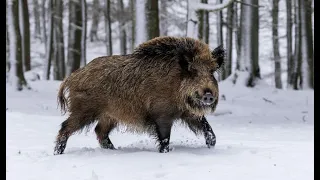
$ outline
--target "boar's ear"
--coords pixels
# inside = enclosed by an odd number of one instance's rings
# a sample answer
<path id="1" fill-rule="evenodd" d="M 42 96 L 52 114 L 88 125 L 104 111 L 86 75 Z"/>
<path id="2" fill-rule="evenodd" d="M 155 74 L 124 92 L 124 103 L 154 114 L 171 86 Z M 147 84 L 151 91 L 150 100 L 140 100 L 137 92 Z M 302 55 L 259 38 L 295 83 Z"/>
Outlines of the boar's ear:
<path id="1" fill-rule="evenodd" d="M 221 68 L 225 62 L 225 48 L 224 50 L 223 45 L 220 45 L 211 52 L 213 53 L 211 53 L 213 58 L 214 58 L 218 65 L 218 68 Z"/>

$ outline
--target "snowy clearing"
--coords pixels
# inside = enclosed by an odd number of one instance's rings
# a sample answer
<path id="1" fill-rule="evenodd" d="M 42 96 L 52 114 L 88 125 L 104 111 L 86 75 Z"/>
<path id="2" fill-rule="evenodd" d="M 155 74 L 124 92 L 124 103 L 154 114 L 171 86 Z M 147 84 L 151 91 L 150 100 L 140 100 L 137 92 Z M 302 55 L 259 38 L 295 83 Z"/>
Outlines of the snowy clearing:
<path id="1" fill-rule="evenodd" d="M 228 180 L 240 179 L 247 180 L 302 180 L 310 180 L 314 178 L 314 104 L 314 91 L 280 91 L 261 85 L 254 89 L 250 89 L 240 86 L 234 87 L 227 81 L 220 83 L 221 93 L 225 95 L 226 101 L 220 101 L 215 115 L 208 116 L 208 120 L 217 136 L 216 148 L 208 149 L 205 144 L 202 136 L 197 137 L 189 130 L 177 124 L 174 128 L 171 137 L 171 147 L 174 151 L 164 154 L 158 154 L 154 141 L 146 135 L 136 135 L 115 131 L 109 136 L 118 150 L 105 150 L 100 148 L 97 141 L 93 130 L 72 136 L 68 142 L 65 154 L 56 156 L 53 155 L 54 140 L 62 122 L 66 117 L 60 115 L 56 102 L 56 95 L 60 81 L 29 81 L 33 90 L 17 92 L 8 84 L 6 89 L 7 97 L 7 122 L 6 142 L 7 180 L 27 179 L 38 180 L 76 179 L 80 180 L 123 179 L 141 180 L 162 179 L 182 179 L 186 180 L 205 179 Z"/>

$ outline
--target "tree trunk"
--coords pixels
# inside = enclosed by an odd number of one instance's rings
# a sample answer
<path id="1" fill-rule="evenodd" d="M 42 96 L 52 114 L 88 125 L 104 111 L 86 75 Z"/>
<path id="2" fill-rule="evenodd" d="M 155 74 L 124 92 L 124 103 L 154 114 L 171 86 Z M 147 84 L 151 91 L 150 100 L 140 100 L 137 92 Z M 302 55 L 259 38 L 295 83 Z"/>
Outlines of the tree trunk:
<path id="1" fill-rule="evenodd" d="M 295 0 L 295 14 L 294 12 L 295 18 L 295 43 L 294 62 L 294 67 L 293 65 L 294 70 L 293 75 L 294 75 L 292 79 L 293 83 L 293 89 L 297 90 L 301 88 L 302 84 L 301 81 L 302 83 L 301 76 L 302 78 L 301 71 L 301 54 L 302 56 L 301 49 L 301 26 L 300 15 L 301 17 L 300 8 L 300 4 L 301 0 Z"/>
<path id="2" fill-rule="evenodd" d="M 293 66 L 294 66 L 292 50 L 292 0 L 287 0 L 286 3 L 287 14 L 286 15 L 287 21 L 286 25 L 287 35 L 287 87 L 289 88 L 293 86 L 292 82 L 293 72 Z"/>
<path id="3" fill-rule="evenodd" d="M 159 13 L 158 6 L 158 0 L 148 0 L 146 4 L 146 9 L 147 23 L 148 33 L 147 40 L 152 39 L 159 36 L 160 35 L 159 30 L 159 16 L 158 11 Z"/>
<path id="4" fill-rule="evenodd" d="M 97 32 L 100 18 L 100 14 L 101 10 L 100 9 L 100 4 L 99 0 L 93 0 L 92 15 L 92 23 L 90 31 L 90 41 L 93 42 L 99 39 L 98 38 Z"/>
<path id="5" fill-rule="evenodd" d="M 85 66 L 86 64 L 86 49 L 87 33 L 87 4 L 86 0 L 81 0 L 82 10 L 81 8 L 82 12 L 82 28 L 81 45 L 81 67 Z"/>
<path id="6" fill-rule="evenodd" d="M 306 10 L 306 21 L 305 19 L 306 25 L 306 30 L 307 48 L 308 57 L 309 73 L 309 86 L 314 89 L 314 59 L 313 40 L 313 35 L 312 12 L 312 2 L 311 0 L 308 0 L 304 1 L 306 5 L 305 4 Z"/>
<path id="7" fill-rule="evenodd" d="M 9 36 L 8 27 L 9 29 L 8 25 L 8 21 L 9 21 L 8 17 L 8 13 L 6 13 L 6 72 L 9 72 L 10 70 L 10 58 L 9 60 L 10 56 L 9 58 L 10 52 L 9 54 L 10 48 L 10 43 Z M 8 9 L 8 5 L 7 0 L 6 1 L 6 8 L 7 12 L 10 11 L 12 10 L 10 9 Z"/>
<path id="8" fill-rule="evenodd" d="M 281 72 L 281 59 L 279 49 L 279 45 L 278 26 L 278 15 L 279 7 L 278 9 L 279 1 L 280 0 L 273 0 L 272 15 L 272 32 L 273 48 L 273 52 L 274 54 L 273 59 L 275 63 L 275 87 L 279 89 L 282 89 Z"/>
<path id="9" fill-rule="evenodd" d="M 47 22 L 46 17 L 46 0 L 42 0 L 41 14 L 42 20 L 42 34 L 43 36 L 42 41 L 44 42 L 45 48 L 45 54 L 47 54 L 47 37 L 46 22 Z"/>
<path id="10" fill-rule="evenodd" d="M 65 60 L 64 45 L 63 16 L 63 0 L 55 0 L 54 11 L 55 16 L 54 19 L 54 41 L 55 57 L 54 62 L 55 60 L 54 73 L 54 79 L 57 80 L 63 80 L 63 79 L 65 76 Z"/>
<path id="11" fill-rule="evenodd" d="M 136 46 L 142 43 L 147 40 L 146 23 L 146 10 L 145 3 L 146 5 L 146 0 L 135 0 L 135 12 L 136 10 L 135 17 L 135 46 Z"/>
<path id="12" fill-rule="evenodd" d="M 106 40 L 107 55 L 109 56 L 113 54 L 112 51 L 112 36 L 111 25 L 110 8 L 110 0 L 105 0 L 105 8 L 104 12 L 105 22 Z"/>
<path id="13" fill-rule="evenodd" d="M 135 47 L 135 22 L 136 24 L 135 19 L 136 15 L 135 8 L 136 0 L 133 0 L 129 1 L 129 3 L 131 14 L 130 12 L 131 16 L 131 36 L 128 37 L 131 38 L 130 47 L 131 52 L 133 52 Z"/>
<path id="14" fill-rule="evenodd" d="M 19 91 L 23 90 L 23 86 L 29 87 L 27 86 L 27 82 L 25 79 L 23 70 L 22 53 L 21 54 L 22 46 L 21 37 L 19 23 L 19 0 L 12 0 L 11 3 L 8 8 L 9 8 L 9 13 L 10 13 L 8 17 L 9 19 L 9 25 L 10 31 L 9 29 L 10 43 L 10 47 L 11 51 L 10 54 L 11 70 L 11 78 L 10 78 L 15 84 L 15 88 Z"/>
<path id="15" fill-rule="evenodd" d="M 81 49 L 82 29 L 83 28 L 82 21 L 82 8 L 81 1 L 70 1 L 69 4 L 69 22 L 68 43 L 68 48 L 67 75 L 69 75 L 79 68 L 80 68 L 81 56 Z"/>
<path id="16" fill-rule="evenodd" d="M 241 49 L 241 31 L 239 23 L 240 21 L 238 14 L 238 3 L 235 3 L 234 6 L 234 21 L 235 33 L 234 33 L 236 44 L 235 42 L 236 48 L 236 52 L 237 56 L 236 61 L 236 70 L 240 70 L 240 57 L 241 53 L 240 55 Z"/>
<path id="17" fill-rule="evenodd" d="M 125 25 L 125 21 L 122 15 L 121 17 L 120 15 L 119 19 L 119 23 L 120 37 L 119 35 L 120 39 L 120 53 L 121 55 L 125 55 L 127 53 L 126 48 L 127 50 L 126 39 L 127 38 L 126 35 Z M 124 9 L 123 0 L 118 0 L 118 8 L 120 12 L 120 14 L 124 14 Z"/>
<path id="18" fill-rule="evenodd" d="M 54 26 L 54 21 L 53 0 L 49 0 L 49 6 L 48 10 L 49 18 L 49 38 L 47 42 L 46 43 L 47 50 L 46 51 L 46 60 L 45 69 L 44 73 L 45 77 L 44 79 L 48 80 L 50 79 L 50 75 L 51 65 L 53 53 L 53 44 Z"/>
<path id="19" fill-rule="evenodd" d="M 160 36 L 167 36 L 168 34 L 168 24 L 166 20 L 167 20 L 168 16 L 168 0 L 160 0 L 160 10 L 159 8 L 160 14 Z"/>
<path id="20" fill-rule="evenodd" d="M 21 14 L 23 19 L 20 20 L 22 24 L 21 29 L 20 27 L 22 39 L 22 53 L 23 53 L 22 57 L 24 65 L 24 70 L 27 71 L 31 70 L 30 51 L 30 29 L 29 14 L 28 1 L 26 0 L 21 0 L 20 3 L 21 10 Z"/>
<path id="21" fill-rule="evenodd" d="M 227 12 L 227 32 L 226 41 L 227 59 L 225 64 L 225 68 L 222 74 L 222 80 L 226 79 L 230 74 L 231 76 L 232 70 L 232 55 L 233 33 L 233 22 L 234 16 L 233 18 L 234 10 L 234 5 L 233 3 L 228 7 Z"/>
<path id="22" fill-rule="evenodd" d="M 34 21 L 35 19 L 34 26 L 34 37 L 36 38 L 40 38 L 41 40 L 41 34 L 40 19 L 40 6 L 38 0 L 33 0 L 33 5 Z"/>
<path id="23" fill-rule="evenodd" d="M 216 18 L 217 22 L 217 45 L 223 45 L 223 16 L 222 11 L 218 11 L 217 14 L 217 20 Z M 220 4 L 224 1 L 222 0 L 217 0 L 217 4 Z"/>
<path id="24" fill-rule="evenodd" d="M 209 42 L 209 12 L 204 10 L 200 10 L 197 12 L 198 16 L 198 24 L 199 22 L 198 29 L 198 38 L 204 42 L 208 44 Z M 206 4 L 208 4 L 208 0 L 201 0 L 201 3 Z"/>

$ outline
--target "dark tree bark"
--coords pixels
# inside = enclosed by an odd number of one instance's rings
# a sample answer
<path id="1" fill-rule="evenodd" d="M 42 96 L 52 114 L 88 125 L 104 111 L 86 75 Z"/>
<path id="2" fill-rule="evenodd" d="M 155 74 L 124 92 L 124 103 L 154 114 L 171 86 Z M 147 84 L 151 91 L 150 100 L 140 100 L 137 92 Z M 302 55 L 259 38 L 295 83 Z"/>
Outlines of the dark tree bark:
<path id="1" fill-rule="evenodd" d="M 121 17 L 120 15 L 119 19 L 119 23 L 120 37 L 119 35 L 120 39 L 120 53 L 121 55 L 125 55 L 127 52 L 127 45 L 126 38 L 127 38 L 125 27 L 125 20 L 122 15 Z M 124 14 L 124 9 L 123 0 L 118 0 L 118 7 L 120 14 Z"/>
<path id="2" fill-rule="evenodd" d="M 19 24 L 19 0 L 12 0 L 11 3 L 8 8 L 10 13 L 10 18 L 9 25 L 10 27 L 9 34 L 12 39 L 10 39 L 10 47 L 14 49 L 12 54 L 10 54 L 11 62 L 11 77 L 12 81 L 14 81 L 16 89 L 19 91 L 23 90 L 23 87 L 28 87 L 27 82 L 25 79 L 23 70 L 22 51 L 22 43 Z"/>
<path id="3" fill-rule="evenodd" d="M 159 15 L 158 4 L 158 0 L 148 0 L 146 3 L 146 12 L 147 34 L 147 40 L 152 39 L 159 36 L 160 35 L 159 30 Z"/>
<path id="4" fill-rule="evenodd" d="M 70 1 L 69 4 L 69 18 L 68 39 L 68 53 L 67 58 L 68 56 L 67 67 L 67 75 L 69 75 L 79 68 L 80 68 L 81 56 L 81 48 L 82 30 L 83 26 L 82 21 L 82 6 L 81 1 Z"/>
<path id="5" fill-rule="evenodd" d="M 136 13 L 135 10 L 135 6 L 136 2 L 135 1 L 137 0 L 132 0 L 128 2 L 130 3 L 129 4 L 131 13 L 131 39 L 130 48 L 132 53 L 133 52 L 135 45 L 135 19 L 136 15 L 134 14 Z"/>
<path id="6" fill-rule="evenodd" d="M 288 88 L 292 87 L 293 86 L 292 81 L 294 64 L 293 60 L 292 47 L 292 0 L 286 0 L 286 7 L 287 11 L 286 16 L 287 21 L 286 25 L 287 35 L 287 80 Z"/>
<path id="7" fill-rule="evenodd" d="M 22 27 L 20 28 L 21 32 L 22 40 L 22 54 L 23 52 L 22 58 L 24 65 L 24 70 L 27 71 L 31 70 L 31 66 L 30 51 L 30 29 L 29 14 L 28 1 L 26 0 L 21 0 L 20 2 L 21 10 L 21 14 L 23 18 L 21 24 L 22 22 Z"/>
<path id="8" fill-rule="evenodd" d="M 41 33 L 40 18 L 40 6 L 38 0 L 33 0 L 33 11 L 35 23 L 34 21 L 34 37 L 37 38 L 41 38 Z"/>
<path id="9" fill-rule="evenodd" d="M 301 71 L 301 67 L 302 59 L 301 61 L 302 56 L 301 47 L 301 19 L 300 4 L 301 0 L 295 0 L 295 14 L 294 12 L 295 18 L 295 43 L 294 58 L 293 75 L 292 79 L 293 89 L 297 90 L 301 88 L 302 84 L 302 79 L 301 81 L 302 76 Z"/>
<path id="10" fill-rule="evenodd" d="M 105 0 L 105 8 L 104 12 L 105 22 L 106 40 L 107 54 L 109 56 L 113 54 L 112 51 L 112 39 L 111 24 L 110 7 L 110 0 Z"/>
<path id="11" fill-rule="evenodd" d="M 81 0 L 82 10 L 82 29 L 81 46 L 81 67 L 85 66 L 86 64 L 86 49 L 87 33 L 87 4 L 86 0 Z"/>
<path id="12" fill-rule="evenodd" d="M 46 16 L 47 9 L 46 8 L 46 0 L 42 0 L 41 9 L 42 25 L 42 37 L 43 35 L 42 41 L 44 42 L 45 48 L 45 54 L 47 54 L 47 32 L 46 25 L 47 21 Z"/>
<path id="13" fill-rule="evenodd" d="M 63 0 L 55 0 L 54 11 L 55 16 L 54 19 L 54 58 L 55 63 L 54 70 L 54 79 L 57 80 L 62 80 L 65 76 L 65 60 L 64 45 L 63 16 Z"/>
<path id="14" fill-rule="evenodd" d="M 278 26 L 278 17 L 279 7 L 278 9 L 279 4 L 279 0 L 273 0 L 272 15 L 272 32 L 273 50 L 273 59 L 275 63 L 275 87 L 279 89 L 282 89 L 281 72 L 281 59 L 279 49 L 279 45 Z"/>
<path id="15" fill-rule="evenodd" d="M 200 10 L 197 12 L 198 16 L 198 21 L 199 25 L 198 26 L 198 38 L 204 42 L 208 44 L 209 42 L 209 12 L 204 10 Z M 201 0 L 201 3 L 208 4 L 208 0 Z"/>
<path id="16" fill-rule="evenodd" d="M 232 53 L 233 35 L 233 26 L 234 16 L 233 18 L 234 10 L 234 5 L 235 4 L 231 3 L 227 10 L 227 32 L 226 41 L 227 59 L 225 64 L 225 68 L 222 74 L 222 80 L 226 79 L 230 74 L 231 76 L 232 70 Z"/>
<path id="17" fill-rule="evenodd" d="M 53 51 L 53 44 L 54 26 L 54 13 L 53 6 L 54 8 L 53 0 L 49 0 L 49 6 L 48 10 L 49 18 L 49 28 L 48 26 L 49 32 L 49 38 L 46 43 L 47 50 L 46 51 L 46 62 L 44 74 L 45 74 L 45 79 L 48 80 L 50 79 L 50 72 L 51 68 L 52 58 L 54 52 Z"/>
<path id="18" fill-rule="evenodd" d="M 217 44 L 219 45 L 223 45 L 223 16 L 222 11 L 218 11 L 217 14 Z M 220 4 L 224 1 L 222 0 L 217 0 L 217 4 Z"/>

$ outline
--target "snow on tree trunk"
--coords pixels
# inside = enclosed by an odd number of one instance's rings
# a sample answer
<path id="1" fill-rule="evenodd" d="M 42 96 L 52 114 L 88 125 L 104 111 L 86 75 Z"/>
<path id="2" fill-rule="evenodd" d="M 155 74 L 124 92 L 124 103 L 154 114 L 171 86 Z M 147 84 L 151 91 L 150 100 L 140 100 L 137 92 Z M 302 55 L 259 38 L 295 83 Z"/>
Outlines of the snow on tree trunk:
<path id="1" fill-rule="evenodd" d="M 229 6 L 234 0 L 229 0 L 224 2 L 224 3 L 216 5 L 200 3 L 199 0 L 188 0 L 187 17 L 187 37 L 196 38 L 198 37 L 198 23 L 197 18 L 196 11 L 200 10 L 204 10 L 212 12 L 219 11 Z"/>
<path id="2" fill-rule="evenodd" d="M 279 49 L 279 45 L 278 26 L 278 17 L 279 7 L 278 9 L 279 4 L 279 0 L 273 0 L 272 15 L 272 32 L 273 50 L 273 55 L 274 53 L 273 59 L 275 63 L 275 87 L 279 89 L 282 89 L 281 72 L 281 59 Z"/>
<path id="3" fill-rule="evenodd" d="M 63 21 L 63 0 L 55 0 L 54 11 L 55 11 L 54 24 L 54 52 L 54 58 L 55 63 L 54 70 L 54 79 L 57 80 L 62 80 L 65 76 L 65 65 L 64 40 Z"/>
<path id="4" fill-rule="evenodd" d="M 146 0 L 136 0 L 135 7 L 136 12 L 135 15 L 136 16 L 135 19 L 135 46 L 136 46 L 146 41 L 147 40 L 146 27 L 146 16 L 145 12 L 146 10 L 145 8 Z"/>
<path id="5" fill-rule="evenodd" d="M 99 22 L 100 18 L 100 14 L 101 10 L 100 9 L 100 4 L 99 0 L 93 0 L 92 13 L 92 23 L 90 31 L 90 41 L 92 42 L 98 40 L 97 29 L 98 31 Z"/>
<path id="6" fill-rule="evenodd" d="M 199 22 L 198 29 L 198 39 L 199 39 L 208 44 L 209 42 L 209 13 L 208 11 L 200 10 L 198 12 L 197 10 L 198 18 L 198 24 Z M 201 0 L 202 3 L 206 4 L 209 2 L 206 0 Z"/>
<path id="7" fill-rule="evenodd" d="M 222 73 L 222 80 L 226 79 L 230 74 L 231 76 L 232 68 L 232 53 L 233 35 L 233 18 L 234 20 L 233 14 L 234 8 L 234 4 L 233 3 L 228 7 L 227 12 L 227 28 L 226 43 L 227 59 L 225 63 L 225 68 Z"/>
<path id="8" fill-rule="evenodd" d="M 148 32 L 148 40 L 159 36 L 160 35 L 159 30 L 159 19 L 158 0 L 148 0 L 146 4 L 146 14 L 147 20 L 146 20 Z"/>
<path id="9" fill-rule="evenodd" d="M 104 9 L 105 9 L 104 11 L 105 23 L 106 39 L 105 38 L 106 44 L 106 49 L 107 49 L 106 51 L 108 56 L 112 55 L 113 54 L 112 51 L 112 38 L 111 25 L 110 8 L 110 0 L 105 0 Z"/>
<path id="10" fill-rule="evenodd" d="M 20 27 L 22 42 L 22 59 L 24 66 L 24 71 L 28 71 L 31 69 L 30 54 L 30 31 L 29 14 L 28 1 L 26 0 L 20 0 L 19 4 L 20 8 Z"/>
<path id="11" fill-rule="evenodd" d="M 8 11 L 9 13 L 8 18 L 9 22 L 8 27 L 9 25 L 9 31 L 8 31 L 10 38 L 10 61 L 11 65 L 10 74 L 10 78 L 9 76 L 10 81 L 14 83 L 15 88 L 19 91 L 23 90 L 23 86 L 24 87 L 30 88 L 27 83 L 25 79 L 23 70 L 22 53 L 21 54 L 22 46 L 21 37 L 19 23 L 19 4 L 19 0 L 11 0 L 11 1 L 8 5 Z"/>
<path id="12" fill-rule="evenodd" d="M 40 6 L 38 0 L 33 0 L 33 12 L 35 21 L 34 24 L 34 37 L 37 38 L 41 38 L 41 34 L 40 19 Z"/>
<path id="13" fill-rule="evenodd" d="M 67 71 L 67 75 L 69 75 L 79 68 L 80 68 L 81 56 L 81 49 L 82 29 L 83 28 L 82 21 L 82 8 L 81 1 L 70 1 L 69 4 L 69 23 L 68 36 L 68 40 Z"/>
<path id="14" fill-rule="evenodd" d="M 168 25 L 169 25 L 166 20 L 167 20 L 168 16 L 168 4 L 169 4 L 168 0 L 160 0 L 160 10 L 159 8 L 160 14 L 160 36 L 167 36 L 168 34 Z"/>
<path id="15" fill-rule="evenodd" d="M 85 66 L 86 64 L 86 49 L 87 33 L 87 4 L 86 0 L 81 0 L 82 10 L 81 8 L 82 12 L 82 28 L 81 45 L 81 67 Z"/>
<path id="16" fill-rule="evenodd" d="M 46 8 L 46 0 L 42 0 L 41 9 L 42 26 L 42 37 L 43 35 L 42 41 L 44 42 L 45 48 L 45 54 L 47 54 L 47 34 L 46 25 L 47 21 L 46 16 L 47 9 Z"/>
<path id="17" fill-rule="evenodd" d="M 293 66 L 294 66 L 292 50 L 292 0 L 287 0 L 286 3 L 286 20 L 287 40 L 287 87 L 290 88 L 292 87 L 292 80 L 291 80 L 293 76 Z"/>
<path id="18" fill-rule="evenodd" d="M 49 28 L 49 35 L 48 33 L 49 38 L 46 43 L 47 50 L 46 51 L 45 67 L 44 74 L 44 79 L 49 80 L 50 78 L 50 74 L 52 58 L 53 50 L 53 43 L 54 23 L 53 25 L 54 19 L 53 20 L 54 16 L 53 5 L 53 0 L 49 0 L 49 6 L 48 10 L 49 18 L 49 25 L 48 30 Z"/>
<path id="19" fill-rule="evenodd" d="M 125 55 L 127 52 L 126 38 L 127 38 L 126 36 L 125 21 L 123 17 L 124 16 L 121 16 L 117 19 L 119 19 L 119 23 L 120 37 L 119 35 L 120 39 L 120 54 Z M 118 0 L 118 8 L 120 13 L 123 14 L 124 14 L 124 9 L 123 0 Z"/>

